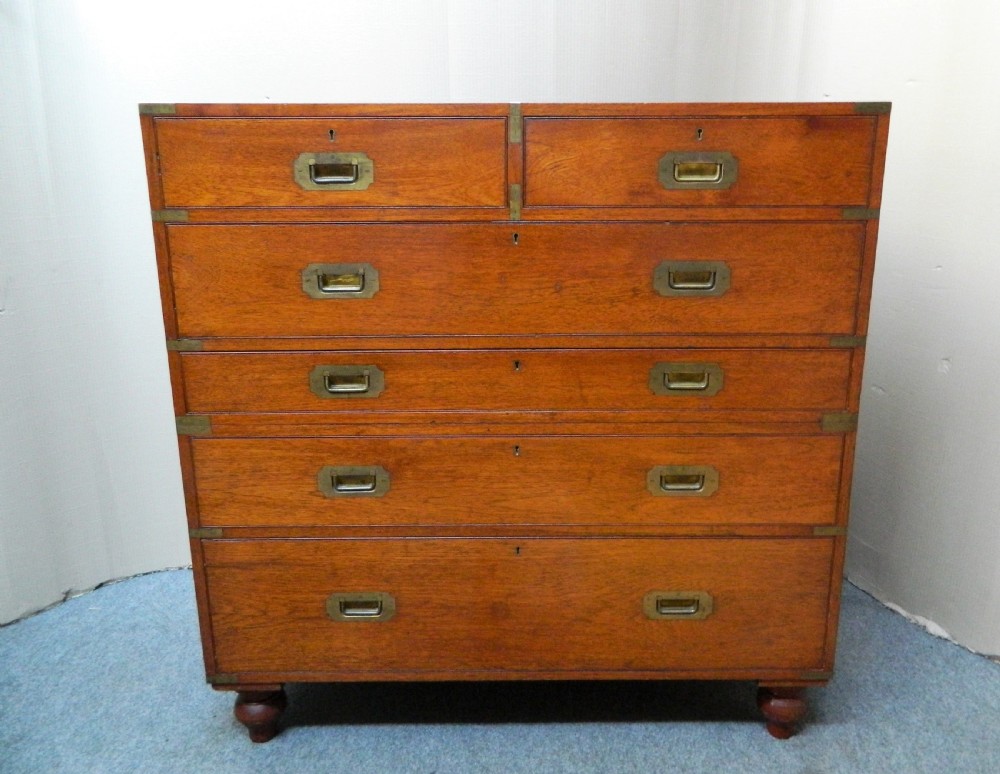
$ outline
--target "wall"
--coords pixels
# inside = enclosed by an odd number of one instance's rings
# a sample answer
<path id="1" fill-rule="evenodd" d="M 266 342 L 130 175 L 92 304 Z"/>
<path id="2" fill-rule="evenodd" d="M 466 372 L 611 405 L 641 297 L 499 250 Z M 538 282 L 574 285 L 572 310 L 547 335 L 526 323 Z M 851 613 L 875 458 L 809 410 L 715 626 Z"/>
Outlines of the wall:
<path id="1" fill-rule="evenodd" d="M 1000 284 L 997 187 L 989 177 L 998 166 L 996 56 L 990 35 L 1000 21 L 996 5 L 966 2 L 711 2 L 580 0 L 333 2 L 289 0 L 279 4 L 174 1 L 168 6 L 93 0 L 0 0 L 0 168 L 2 172 L 0 254 L 0 618 L 5 621 L 107 578 L 187 562 L 180 494 L 135 103 L 180 101 L 276 102 L 893 100 L 894 106 L 859 448 L 848 572 L 860 585 L 914 613 L 931 618 L 969 647 L 1000 654 L 1000 497 L 989 478 L 1000 452 L 1000 413 L 995 410 L 999 346 L 988 334 L 998 322 L 992 295 Z"/>

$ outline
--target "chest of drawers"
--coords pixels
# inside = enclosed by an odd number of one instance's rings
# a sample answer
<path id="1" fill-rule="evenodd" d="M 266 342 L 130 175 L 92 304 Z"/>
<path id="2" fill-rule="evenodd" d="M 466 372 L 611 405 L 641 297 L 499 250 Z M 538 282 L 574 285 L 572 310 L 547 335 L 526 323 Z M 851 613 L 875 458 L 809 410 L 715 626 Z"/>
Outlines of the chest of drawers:
<path id="1" fill-rule="evenodd" d="M 213 687 L 237 692 L 235 713 L 258 742 L 275 734 L 286 682 L 515 679 L 698 679 L 755 681 L 770 733 L 788 737 L 805 709 L 802 688 L 825 684 L 833 666 L 854 440 L 888 124 L 887 104 L 706 105 L 144 105 L 140 108 L 206 671 Z"/>

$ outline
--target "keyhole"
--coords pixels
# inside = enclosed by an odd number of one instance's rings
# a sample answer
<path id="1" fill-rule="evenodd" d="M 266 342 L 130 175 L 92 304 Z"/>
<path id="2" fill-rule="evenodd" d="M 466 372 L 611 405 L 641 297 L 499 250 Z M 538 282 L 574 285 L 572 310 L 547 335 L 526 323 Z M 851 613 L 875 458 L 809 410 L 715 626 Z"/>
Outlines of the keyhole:
<path id="1" fill-rule="evenodd" d="M 336 131 L 333 129 L 329 129 L 328 133 L 329 137 L 329 139 L 331 142 L 335 141 L 336 137 Z"/>
<path id="2" fill-rule="evenodd" d="M 518 372 L 521 370 L 521 361 L 519 360 L 514 360 L 513 362 L 513 366 L 515 371 Z"/>
<path id="3" fill-rule="evenodd" d="M 520 451 L 521 447 L 519 445 L 515 445 L 513 448 L 513 453 L 515 457 L 519 457 L 520 455 Z"/>
<path id="4" fill-rule="evenodd" d="M 703 138 L 703 129 L 701 128 L 697 128 L 696 133 L 696 140 L 700 142 Z"/>
<path id="5" fill-rule="evenodd" d="M 512 240 L 514 245 L 518 245 L 519 243 L 519 233 L 515 232 L 512 236 Z"/>
<path id="6" fill-rule="evenodd" d="M 515 555 L 519 555 L 521 551 L 521 550 L 520 546 L 516 546 L 514 551 Z"/>

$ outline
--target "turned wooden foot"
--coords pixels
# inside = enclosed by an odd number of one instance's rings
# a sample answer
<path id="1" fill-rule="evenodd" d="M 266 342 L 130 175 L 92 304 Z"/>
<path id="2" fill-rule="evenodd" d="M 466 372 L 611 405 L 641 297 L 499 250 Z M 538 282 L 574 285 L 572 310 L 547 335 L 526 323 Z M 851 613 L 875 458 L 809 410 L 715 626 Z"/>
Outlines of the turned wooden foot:
<path id="1" fill-rule="evenodd" d="M 238 692 L 234 707 L 234 714 L 237 720 L 248 729 L 251 741 L 257 743 L 267 742 L 277 734 L 279 718 L 287 705 L 287 698 L 283 687 L 276 690 L 257 691 L 253 690 L 242 690 Z"/>
<path id="2" fill-rule="evenodd" d="M 777 739 L 787 739 L 796 733 L 796 726 L 806 712 L 807 705 L 803 695 L 804 689 L 800 687 L 762 687 L 758 689 L 757 700 L 758 705 L 767 722 L 766 727 L 768 732 Z"/>

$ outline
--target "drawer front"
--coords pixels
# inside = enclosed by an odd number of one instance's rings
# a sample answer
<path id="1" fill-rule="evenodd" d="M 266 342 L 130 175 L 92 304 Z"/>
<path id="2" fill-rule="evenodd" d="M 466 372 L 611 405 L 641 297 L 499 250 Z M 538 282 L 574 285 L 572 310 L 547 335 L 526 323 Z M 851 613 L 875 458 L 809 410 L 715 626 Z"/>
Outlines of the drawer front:
<path id="1" fill-rule="evenodd" d="M 507 206 L 505 120 L 501 118 L 434 118 L 370 119 L 332 117 L 321 119 L 158 119 L 156 123 L 161 180 L 166 207 L 289 207 Z"/>
<path id="2" fill-rule="evenodd" d="M 182 336 L 282 336 L 459 334 L 671 333 L 853 333 L 855 323 L 864 225 L 847 222 L 787 224 L 506 224 L 224 226 L 172 225 L 168 229 L 178 324 Z"/>
<path id="3" fill-rule="evenodd" d="M 534 118 L 525 120 L 525 206 L 866 206 L 871 180 L 870 167 L 874 144 L 875 119 L 870 117 L 812 117 L 776 118 L 565 119 L 561 118 Z M 718 171 L 719 183 L 711 182 Z M 698 167 L 699 159 L 709 167 Z"/>
<path id="4" fill-rule="evenodd" d="M 557 525 L 749 524 L 833 524 L 836 518 L 843 435 L 780 437 L 608 437 L 267 439 L 193 439 L 193 453 L 200 519 L 202 526 L 323 526 L 552 524 Z"/>
<path id="5" fill-rule="evenodd" d="M 527 350 L 262 353 L 182 353 L 188 412 L 293 412 L 462 410 L 475 411 L 745 409 L 768 410 L 845 410 L 847 403 L 850 350 L 701 350 L 616 349 L 612 350 Z"/>
<path id="6" fill-rule="evenodd" d="M 834 541 L 827 539 L 409 539 L 335 540 L 209 541 L 203 544 L 217 668 L 226 673 L 281 672 L 340 672 L 360 678 L 384 672 L 581 670 L 814 669 L 822 663 Z"/>

